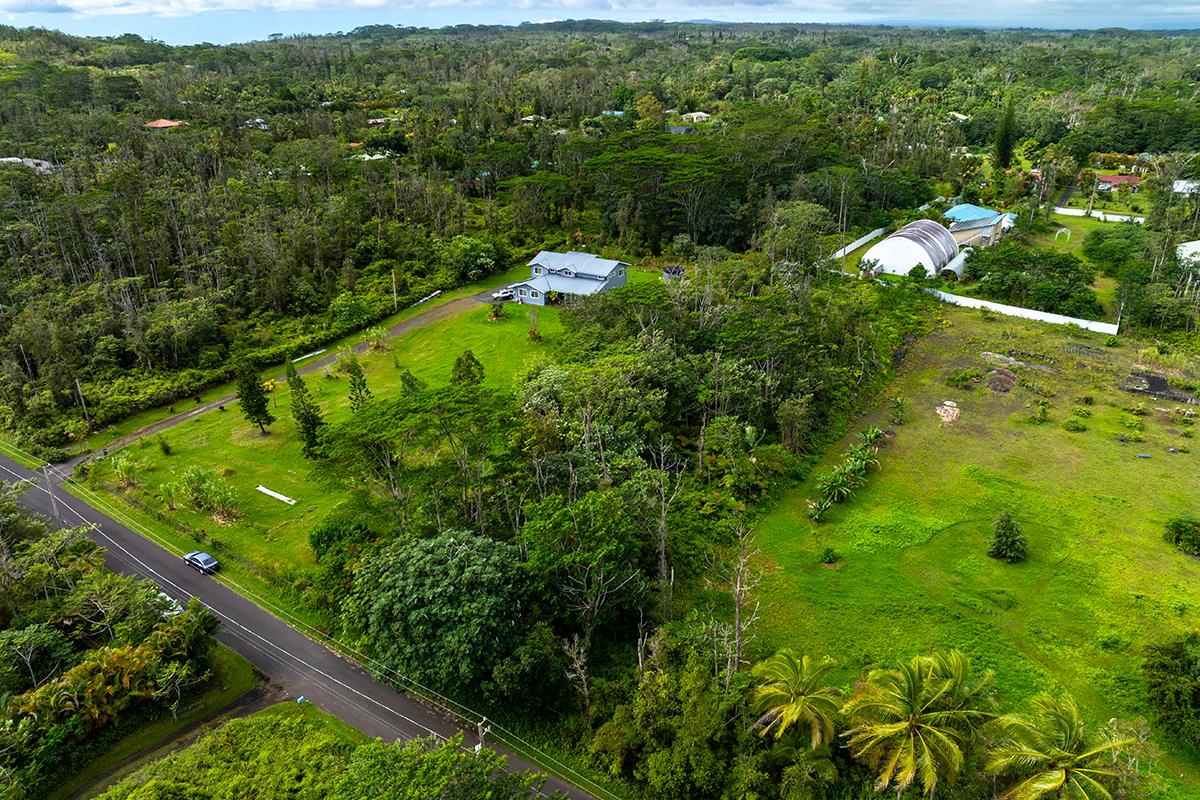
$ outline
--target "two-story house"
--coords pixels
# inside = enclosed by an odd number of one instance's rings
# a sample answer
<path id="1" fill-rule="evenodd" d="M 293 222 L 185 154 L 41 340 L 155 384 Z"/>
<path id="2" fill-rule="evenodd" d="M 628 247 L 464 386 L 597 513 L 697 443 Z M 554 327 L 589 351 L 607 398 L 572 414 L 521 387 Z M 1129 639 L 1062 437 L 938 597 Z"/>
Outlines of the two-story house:
<path id="1" fill-rule="evenodd" d="M 555 298 L 573 295 L 591 295 L 609 289 L 626 285 L 628 264 L 620 261 L 601 258 L 593 254 L 572 251 L 565 253 L 541 251 L 529 263 L 531 274 L 529 280 L 511 285 L 516 302 L 545 306 Z"/>

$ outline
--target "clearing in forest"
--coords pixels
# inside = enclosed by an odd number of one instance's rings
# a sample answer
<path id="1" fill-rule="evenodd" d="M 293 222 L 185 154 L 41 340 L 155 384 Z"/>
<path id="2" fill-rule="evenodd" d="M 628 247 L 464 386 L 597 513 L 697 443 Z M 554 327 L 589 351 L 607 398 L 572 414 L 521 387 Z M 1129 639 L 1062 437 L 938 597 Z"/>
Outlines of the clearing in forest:
<path id="1" fill-rule="evenodd" d="M 886 395 L 907 398 L 907 420 L 895 425 L 886 396 L 822 459 L 808 479 L 761 521 L 756 547 L 765 555 L 760 643 L 764 650 L 785 646 L 838 661 L 838 678 L 848 682 L 872 665 L 887 665 L 934 648 L 960 648 L 980 667 L 995 669 L 1003 703 L 1011 708 L 1040 690 L 1070 690 L 1094 720 L 1145 715 L 1140 663 L 1142 646 L 1193 626 L 1200 606 L 1200 564 L 1162 539 L 1168 517 L 1200 503 L 1200 453 L 1184 410 L 1200 408 L 1123 390 L 1135 371 L 1182 376 L 1190 367 L 1180 359 L 1164 357 L 1122 338 L 1118 347 L 1105 347 L 1105 336 L 942 306 L 943 325 L 915 347 Z M 857 432 L 874 425 L 895 432 L 879 451 L 880 469 L 871 471 L 866 485 L 816 525 L 806 517 L 806 501 L 816 495 L 816 478 L 834 466 Z M 1011 511 L 1029 540 L 1029 559 L 1013 566 L 987 557 L 994 520 L 1004 510 Z M 1197 786 L 1200 772 L 1182 760 L 1169 765 Z M 958 417 L 948 423 L 937 411 L 948 400 L 957 405 Z M 841 558 L 833 566 L 821 563 L 827 547 Z"/>

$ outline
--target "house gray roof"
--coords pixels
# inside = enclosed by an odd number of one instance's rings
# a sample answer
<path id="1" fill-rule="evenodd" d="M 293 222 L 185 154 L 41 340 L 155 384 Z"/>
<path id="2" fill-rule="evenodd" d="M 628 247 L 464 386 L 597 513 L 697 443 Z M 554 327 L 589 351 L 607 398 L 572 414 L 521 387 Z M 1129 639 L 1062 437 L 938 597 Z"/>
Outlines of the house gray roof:
<path id="1" fill-rule="evenodd" d="M 540 266 L 547 270 L 559 271 L 567 269 L 578 275 L 583 275 L 598 278 L 607 278 L 617 267 L 629 265 L 620 261 L 601 258 L 593 254 L 572 251 L 565 253 L 550 251 L 541 251 L 531 259 L 528 266 Z"/>
<path id="2" fill-rule="evenodd" d="M 572 277 L 550 274 L 511 284 L 513 288 L 524 286 L 538 290 L 544 293 L 555 292 L 562 294 L 579 295 L 590 295 L 598 293 L 605 285 L 604 281 L 588 278 Z"/>
<path id="3" fill-rule="evenodd" d="M 991 228 L 1001 224 L 1005 220 L 1006 214 L 998 213 L 991 217 L 968 220 L 953 223 L 949 229 L 951 233 Z"/>
<path id="4" fill-rule="evenodd" d="M 688 125 L 667 125 L 666 130 L 669 134 L 682 135 L 690 134 L 696 132 L 696 128 Z"/>

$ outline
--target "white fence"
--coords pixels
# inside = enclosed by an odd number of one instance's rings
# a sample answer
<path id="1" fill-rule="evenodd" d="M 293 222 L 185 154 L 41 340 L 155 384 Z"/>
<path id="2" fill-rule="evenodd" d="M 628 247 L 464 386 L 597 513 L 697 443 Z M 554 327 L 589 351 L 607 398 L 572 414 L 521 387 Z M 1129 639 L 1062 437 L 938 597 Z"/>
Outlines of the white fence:
<path id="1" fill-rule="evenodd" d="M 1130 221 L 1138 223 L 1145 223 L 1145 218 L 1141 216 L 1108 213 L 1101 211 L 1092 211 L 1091 216 L 1101 221 L 1110 222 L 1121 222 Z M 1082 209 L 1061 207 L 1057 207 L 1053 210 L 1058 214 L 1068 216 L 1076 216 L 1080 217 L 1087 216 L 1086 209 Z"/>
<path id="2" fill-rule="evenodd" d="M 974 308 L 986 308 L 1001 314 L 1055 324 L 1072 324 L 1091 331 L 1112 335 L 1118 334 L 1118 324 L 1087 320 L 1002 304 L 981 299 L 951 294 L 927 287 L 926 291 L 945 302 L 960 306 Z"/>
<path id="3" fill-rule="evenodd" d="M 880 236 L 886 231 L 886 228 L 878 228 L 833 253 L 828 257 L 831 259 L 839 259 L 855 250 L 859 247 Z"/>

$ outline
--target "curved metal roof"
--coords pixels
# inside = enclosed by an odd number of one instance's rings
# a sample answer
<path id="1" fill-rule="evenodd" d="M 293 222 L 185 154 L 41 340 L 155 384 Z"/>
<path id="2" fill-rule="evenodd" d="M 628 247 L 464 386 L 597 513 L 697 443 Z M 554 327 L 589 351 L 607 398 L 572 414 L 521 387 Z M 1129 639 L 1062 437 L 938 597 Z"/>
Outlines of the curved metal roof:
<path id="1" fill-rule="evenodd" d="M 928 254 L 930 261 L 928 268 L 935 273 L 939 271 L 957 255 L 959 251 L 957 243 L 947 228 L 932 220 L 922 219 L 908 224 L 887 237 L 905 239 L 913 242 L 919 246 Z"/>

